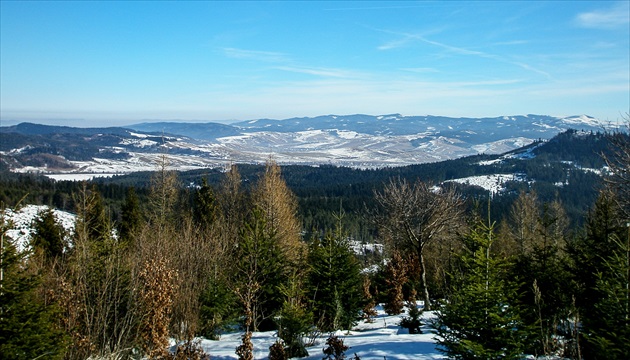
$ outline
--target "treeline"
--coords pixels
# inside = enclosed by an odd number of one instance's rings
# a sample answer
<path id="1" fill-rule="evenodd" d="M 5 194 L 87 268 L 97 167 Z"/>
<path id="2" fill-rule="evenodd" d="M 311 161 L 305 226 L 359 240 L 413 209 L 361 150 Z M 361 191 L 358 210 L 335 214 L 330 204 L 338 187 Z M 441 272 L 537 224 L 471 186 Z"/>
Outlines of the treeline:
<path id="1" fill-rule="evenodd" d="M 350 248 L 346 204 L 334 197 L 327 205 L 326 225 L 306 231 L 298 198 L 278 165 L 271 160 L 256 177 L 244 175 L 248 167 L 233 166 L 216 181 L 203 180 L 194 186 L 183 175 L 169 170 L 166 155 L 145 189 L 104 183 L 82 184 L 70 196 L 77 218 L 74 234 L 65 234 L 49 210 L 37 217 L 29 250 L 19 251 L 5 234 L 10 225 L 2 219 L 2 288 L 0 292 L 0 352 L 5 359 L 37 358 L 80 359 L 95 357 L 204 358 L 196 337 L 217 338 L 237 325 L 245 334 L 236 352 L 239 359 L 252 359 L 252 331 L 277 330 L 279 339 L 270 351 L 270 358 L 303 357 L 320 333 L 351 328 L 359 320 L 374 317 L 374 304 L 383 302 L 388 313 L 400 314 L 406 302 L 411 310 L 401 324 L 413 333 L 421 330 L 421 310 L 437 310 L 438 320 L 432 325 L 444 354 L 454 358 L 518 358 L 525 354 L 583 359 L 624 359 L 630 357 L 629 291 L 630 275 L 629 188 L 630 144 L 627 136 L 613 136 L 614 150 L 604 159 L 612 171 L 582 226 L 573 225 L 560 198 L 545 202 L 533 188 L 520 189 L 498 222 L 494 216 L 495 199 L 464 197 L 458 188 L 444 186 L 436 192 L 433 182 L 393 175 L 370 193 L 357 212 L 369 227 L 370 235 L 386 246 L 384 254 L 356 255 Z M 101 190 L 111 188 L 110 199 L 122 198 L 119 211 L 113 213 Z M 178 342 L 169 354 L 169 338 Z M 377 271 L 361 271 L 373 263 Z M 47 190 L 52 184 L 35 183 Z"/>

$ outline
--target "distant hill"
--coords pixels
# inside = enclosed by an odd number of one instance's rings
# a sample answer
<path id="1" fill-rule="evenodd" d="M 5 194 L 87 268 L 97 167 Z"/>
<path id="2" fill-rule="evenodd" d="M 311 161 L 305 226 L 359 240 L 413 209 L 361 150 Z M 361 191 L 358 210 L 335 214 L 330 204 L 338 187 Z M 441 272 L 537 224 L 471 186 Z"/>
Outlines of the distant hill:
<path id="1" fill-rule="evenodd" d="M 309 118 L 295 118 L 282 120 L 264 119 L 239 122 L 231 125 L 212 123 L 156 122 L 132 125 L 128 127 L 94 128 L 77 128 L 26 123 L 0 128 L 0 149 L 3 165 L 15 171 L 125 173 L 153 169 L 160 156 L 168 153 L 172 168 L 182 170 L 221 167 L 232 162 L 254 164 L 261 163 L 272 157 L 280 164 L 345 166 L 359 168 L 379 168 L 437 162 L 478 154 L 501 154 L 527 145 L 542 139 L 548 139 L 570 128 L 587 131 L 600 131 L 604 126 L 597 120 L 588 116 L 555 117 L 544 115 L 524 115 L 487 118 L 455 118 L 436 116 L 406 116 L 395 114 L 377 116 L 356 114 L 352 115 L 327 115 Z"/>

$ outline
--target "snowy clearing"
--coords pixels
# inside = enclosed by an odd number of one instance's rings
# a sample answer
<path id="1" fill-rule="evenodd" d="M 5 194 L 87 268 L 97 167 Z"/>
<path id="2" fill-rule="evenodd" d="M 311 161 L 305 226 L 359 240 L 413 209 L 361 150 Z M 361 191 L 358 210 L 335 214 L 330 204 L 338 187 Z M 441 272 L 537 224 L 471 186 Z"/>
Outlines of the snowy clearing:
<path id="1" fill-rule="evenodd" d="M 344 339 L 344 344 L 350 347 L 346 352 L 347 359 L 351 359 L 355 353 L 363 360 L 405 360 L 446 359 L 436 348 L 434 336 L 428 324 L 436 315 L 432 312 L 425 312 L 422 316 L 423 323 L 422 334 L 409 334 L 407 330 L 397 325 L 404 314 L 391 316 L 386 314 L 381 306 L 377 306 L 377 316 L 372 323 L 362 321 L 349 332 L 339 331 L 334 334 Z M 241 343 L 242 332 L 223 335 L 219 341 L 202 340 L 201 345 L 206 353 L 216 360 L 238 359 L 234 351 Z M 268 360 L 269 348 L 277 339 L 275 332 L 257 332 L 253 333 L 252 341 L 254 346 L 254 358 L 260 360 Z M 322 359 L 326 338 L 331 334 L 323 334 L 318 339 L 316 345 L 307 348 L 309 356 L 301 359 L 309 360 Z"/>
<path id="2" fill-rule="evenodd" d="M 494 195 L 504 190 L 504 186 L 506 182 L 511 181 L 526 181 L 522 175 L 514 174 L 493 174 L 491 175 L 474 176 L 463 178 L 444 181 L 447 182 L 452 182 L 469 185 L 478 186 L 488 191 Z"/>

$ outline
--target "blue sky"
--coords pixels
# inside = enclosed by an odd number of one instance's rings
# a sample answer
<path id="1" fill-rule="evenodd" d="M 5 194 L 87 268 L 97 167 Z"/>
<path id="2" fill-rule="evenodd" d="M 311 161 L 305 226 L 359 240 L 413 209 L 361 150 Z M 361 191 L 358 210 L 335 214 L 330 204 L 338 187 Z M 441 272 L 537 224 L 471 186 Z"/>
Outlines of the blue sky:
<path id="1" fill-rule="evenodd" d="M 463 116 L 475 117 L 526 114 L 571 115 L 586 114 L 614 122 L 630 111 L 630 0 L 618 1 L 491 1 L 351 2 L 329 1 L 299 2 L 118 2 L 39 2 L 0 1 L 0 116 L 4 124 L 27 120 L 83 126 L 130 123 L 145 119 L 218 120 L 239 120 L 335 114 L 385 114 Z"/>

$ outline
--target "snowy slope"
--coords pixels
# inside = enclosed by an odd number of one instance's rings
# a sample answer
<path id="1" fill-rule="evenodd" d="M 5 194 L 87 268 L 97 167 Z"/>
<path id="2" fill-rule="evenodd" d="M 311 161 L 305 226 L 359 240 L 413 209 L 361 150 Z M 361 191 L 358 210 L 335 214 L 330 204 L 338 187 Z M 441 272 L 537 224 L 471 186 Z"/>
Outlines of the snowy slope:
<path id="1" fill-rule="evenodd" d="M 16 211 L 9 209 L 5 211 L 4 218 L 5 223 L 11 223 L 13 226 L 6 233 L 7 236 L 14 240 L 18 251 L 21 251 L 28 248 L 33 230 L 32 227 L 33 222 L 39 215 L 39 213 L 47 209 L 47 206 L 27 205 Z M 64 211 L 53 209 L 53 213 L 56 219 L 57 223 L 61 225 L 66 231 L 66 240 L 69 241 L 74 233 L 74 227 L 76 219 L 76 215 Z"/>

